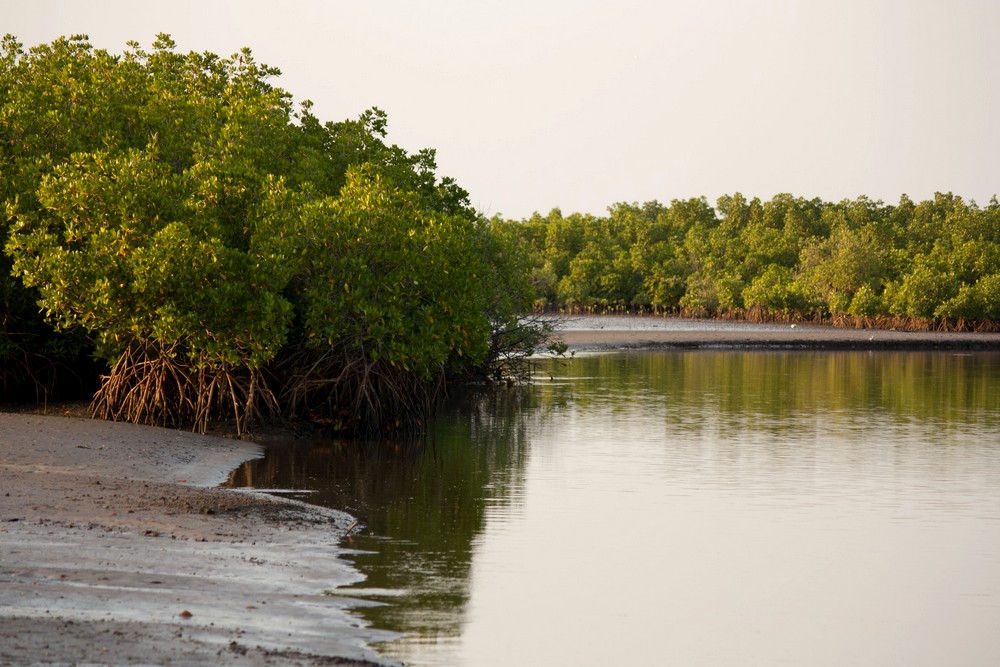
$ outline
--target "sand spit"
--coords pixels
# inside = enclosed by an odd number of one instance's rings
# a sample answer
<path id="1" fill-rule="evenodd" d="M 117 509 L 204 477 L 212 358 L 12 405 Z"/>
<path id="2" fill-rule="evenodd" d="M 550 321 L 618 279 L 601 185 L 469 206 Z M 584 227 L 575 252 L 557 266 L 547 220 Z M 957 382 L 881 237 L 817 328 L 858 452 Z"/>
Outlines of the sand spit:
<path id="1" fill-rule="evenodd" d="M 869 329 L 853 329 L 813 325 L 752 324 L 711 320 L 689 320 L 678 318 L 586 316 L 556 319 L 557 329 L 554 339 L 564 341 L 571 350 L 662 349 L 792 349 L 891 350 L 1000 350 L 1000 334 L 992 333 L 918 332 Z"/>
<path id="2" fill-rule="evenodd" d="M 0 413 L 0 664 L 81 664 L 295 665 L 384 663 L 367 645 L 392 636 L 366 627 L 349 610 L 365 603 L 335 594 L 337 589 L 363 578 L 341 556 L 340 538 L 352 519 L 345 514 L 259 494 L 214 489 L 238 463 L 262 455 L 259 445 L 174 431 L 66 417 Z"/>

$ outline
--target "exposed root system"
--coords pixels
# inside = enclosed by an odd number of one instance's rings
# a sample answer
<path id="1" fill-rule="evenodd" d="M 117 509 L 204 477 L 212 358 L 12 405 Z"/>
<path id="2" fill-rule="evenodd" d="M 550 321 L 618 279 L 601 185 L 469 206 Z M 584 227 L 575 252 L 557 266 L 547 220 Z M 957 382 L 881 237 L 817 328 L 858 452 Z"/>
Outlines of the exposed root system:
<path id="1" fill-rule="evenodd" d="M 102 377 L 102 385 L 94 397 L 90 412 L 96 418 L 175 428 L 185 428 L 204 433 L 212 421 L 233 421 L 238 435 L 248 434 L 257 419 L 278 415 L 277 401 L 258 370 L 205 360 L 189 361 L 174 348 L 162 349 L 151 346 L 132 345 L 123 353 L 109 375 Z"/>
<path id="2" fill-rule="evenodd" d="M 443 371 L 436 379 L 426 381 L 384 362 L 370 360 L 366 356 L 344 346 L 340 346 L 321 351 L 300 347 L 289 353 L 277 364 L 277 374 L 285 380 L 279 400 L 287 416 L 293 419 L 305 419 L 326 424 L 333 429 L 385 433 L 419 427 L 431 411 L 445 387 Z"/>

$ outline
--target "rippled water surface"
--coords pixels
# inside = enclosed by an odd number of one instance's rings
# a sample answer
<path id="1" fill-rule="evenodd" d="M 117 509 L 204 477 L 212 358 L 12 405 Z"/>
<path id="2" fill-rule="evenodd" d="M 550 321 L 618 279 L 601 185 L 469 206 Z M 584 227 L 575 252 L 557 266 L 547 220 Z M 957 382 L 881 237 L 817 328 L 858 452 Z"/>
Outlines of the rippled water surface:
<path id="1" fill-rule="evenodd" d="M 406 633 L 382 651 L 416 665 L 602 664 L 879 665 L 1000 665 L 1000 354 L 718 351 L 660 351 L 593 355 L 540 364 L 534 386 L 460 398 L 448 406 L 425 440 L 415 443 L 296 443 L 274 448 L 266 460 L 246 464 L 236 483 L 313 489 L 307 499 L 367 516 L 370 530 L 349 542 L 355 563 L 369 577 L 359 594 L 386 603 L 363 612 L 371 623 Z"/>

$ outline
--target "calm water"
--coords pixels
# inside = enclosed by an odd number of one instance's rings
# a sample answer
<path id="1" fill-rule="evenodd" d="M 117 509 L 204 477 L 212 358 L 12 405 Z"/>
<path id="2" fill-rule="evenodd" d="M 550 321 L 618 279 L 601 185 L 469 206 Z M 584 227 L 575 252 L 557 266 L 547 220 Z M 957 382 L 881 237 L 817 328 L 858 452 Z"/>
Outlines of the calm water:
<path id="1" fill-rule="evenodd" d="M 533 386 L 455 401 L 421 443 L 331 443 L 286 445 L 239 471 L 237 484 L 315 489 L 308 499 L 368 516 L 369 532 L 347 543 L 367 580 L 357 594 L 387 603 L 363 612 L 373 624 L 407 633 L 380 650 L 415 665 L 607 664 L 760 665 L 1000 665 L 1000 354 L 714 351 L 600 354 L 541 365 Z"/>

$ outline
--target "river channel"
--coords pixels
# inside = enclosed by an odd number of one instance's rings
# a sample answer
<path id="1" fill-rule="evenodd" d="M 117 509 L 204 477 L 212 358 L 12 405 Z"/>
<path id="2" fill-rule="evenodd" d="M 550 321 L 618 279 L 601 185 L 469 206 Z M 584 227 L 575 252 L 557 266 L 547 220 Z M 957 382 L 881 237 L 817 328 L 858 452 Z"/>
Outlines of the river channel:
<path id="1" fill-rule="evenodd" d="M 538 362 L 532 385 L 456 396 L 433 422 L 426 437 L 413 442 L 301 441 L 272 444 L 265 459 L 248 463 L 233 477 L 235 485 L 301 490 L 306 501 L 330 505 L 367 518 L 368 529 L 343 543 L 366 582 L 347 593 L 385 603 L 358 611 L 373 625 L 403 633 L 400 639 L 378 647 L 385 655 L 415 665 L 609 664 L 756 665 L 1000 665 L 1000 353 L 728 350 L 608 352 Z"/>

